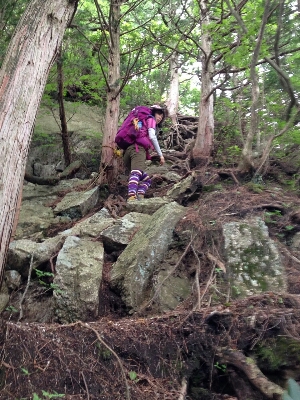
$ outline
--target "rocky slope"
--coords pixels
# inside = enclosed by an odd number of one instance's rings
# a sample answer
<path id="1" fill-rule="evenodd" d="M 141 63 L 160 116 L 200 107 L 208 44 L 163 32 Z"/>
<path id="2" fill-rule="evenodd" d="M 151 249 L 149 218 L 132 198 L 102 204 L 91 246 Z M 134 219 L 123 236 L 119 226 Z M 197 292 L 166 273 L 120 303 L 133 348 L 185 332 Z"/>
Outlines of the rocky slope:
<path id="1" fill-rule="evenodd" d="M 109 399 L 254 399 L 281 398 L 288 376 L 300 380 L 299 359 L 299 295 L 300 291 L 299 200 L 297 189 L 292 191 L 269 175 L 259 185 L 238 176 L 233 168 L 225 170 L 211 165 L 201 170 L 190 169 L 186 161 L 175 150 L 165 152 L 168 163 L 163 167 L 153 164 L 148 167 L 154 181 L 145 200 L 126 204 L 126 177 L 121 175 L 113 188 L 95 186 L 92 179 L 63 179 L 55 186 L 41 186 L 24 182 L 22 209 L 16 235 L 10 246 L 4 282 L 0 297 L 2 313 L 2 358 L 0 399 L 32 398 Z"/>

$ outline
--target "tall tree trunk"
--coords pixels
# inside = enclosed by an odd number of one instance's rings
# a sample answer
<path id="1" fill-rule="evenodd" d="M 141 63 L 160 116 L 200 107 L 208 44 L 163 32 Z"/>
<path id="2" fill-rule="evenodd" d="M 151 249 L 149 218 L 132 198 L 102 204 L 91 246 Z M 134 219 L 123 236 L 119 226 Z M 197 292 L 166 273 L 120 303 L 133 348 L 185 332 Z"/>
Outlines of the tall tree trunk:
<path id="1" fill-rule="evenodd" d="M 72 161 L 68 131 L 65 110 L 64 106 L 63 93 L 63 68 L 62 51 L 62 47 L 60 46 L 57 57 L 57 62 L 58 84 L 58 94 L 59 112 L 61 124 L 61 132 L 63 147 L 65 166 L 66 167 L 70 165 Z"/>
<path id="2" fill-rule="evenodd" d="M 168 112 L 168 115 L 172 121 L 172 124 L 176 126 L 177 122 L 177 115 L 179 103 L 179 84 L 178 61 L 178 53 L 176 52 L 175 51 L 170 60 L 170 86 L 168 100 L 167 98 L 166 104 Z"/>
<path id="3" fill-rule="evenodd" d="M 253 144 L 258 128 L 258 123 L 259 97 L 260 93 L 258 75 L 256 69 L 256 67 L 258 60 L 262 43 L 264 32 L 267 22 L 269 14 L 270 4 L 270 0 L 265 0 L 264 12 L 256 44 L 251 61 L 250 70 L 250 79 L 252 86 L 252 94 L 251 115 L 249 131 L 246 138 L 242 153 L 241 159 L 239 163 L 239 170 L 242 172 L 248 172 L 254 167 L 253 158 Z"/>
<path id="4" fill-rule="evenodd" d="M 50 68 L 54 61 L 66 28 L 71 20 L 77 7 L 77 0 L 32 0 L 21 19 L 9 46 L 0 74 L 0 207 L 0 270 L 2 278 L 7 251 L 13 228 L 22 187 L 26 161 L 30 144 L 32 129 L 36 116 L 37 111 Z"/>
<path id="5" fill-rule="evenodd" d="M 117 175 L 119 162 L 114 153 L 115 146 L 114 141 L 116 135 L 118 124 L 120 101 L 120 20 L 120 8 L 121 2 L 117 0 L 111 0 L 111 6 L 109 22 L 110 31 L 109 38 L 109 70 L 107 82 L 107 102 L 102 146 L 99 183 L 106 183 L 110 184 L 114 182 Z"/>
<path id="6" fill-rule="evenodd" d="M 208 7 L 206 0 L 200 0 L 202 32 L 201 43 L 201 48 L 203 53 L 201 62 L 202 66 L 201 79 L 201 97 L 199 107 L 199 118 L 197 134 L 192 156 L 194 163 L 201 166 L 206 164 L 211 154 L 213 144 L 214 132 L 213 98 L 212 92 L 213 86 L 212 77 L 214 70 L 214 68 L 211 57 L 212 56 L 211 49 L 211 38 L 208 29 L 208 24 L 210 23 Z"/>

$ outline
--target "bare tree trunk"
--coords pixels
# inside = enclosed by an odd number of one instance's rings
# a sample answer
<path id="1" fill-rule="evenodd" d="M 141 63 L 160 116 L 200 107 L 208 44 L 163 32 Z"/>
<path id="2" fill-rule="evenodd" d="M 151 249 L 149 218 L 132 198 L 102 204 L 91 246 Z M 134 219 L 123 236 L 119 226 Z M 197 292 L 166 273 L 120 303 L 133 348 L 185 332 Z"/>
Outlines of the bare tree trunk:
<path id="1" fill-rule="evenodd" d="M 210 21 L 206 0 L 200 0 L 200 4 L 202 24 L 202 28 L 201 48 L 203 52 L 202 57 L 201 90 L 201 98 L 199 106 L 199 118 L 197 134 L 195 144 L 192 155 L 195 164 L 200 165 L 206 164 L 211 154 L 213 144 L 214 130 L 213 99 L 212 92 L 213 86 L 212 77 L 214 69 L 211 57 L 212 56 L 211 49 L 211 38 L 207 28 Z"/>
<path id="2" fill-rule="evenodd" d="M 26 162 L 31 138 L 31 134 L 37 111 L 50 68 L 54 61 L 66 28 L 71 20 L 77 7 L 77 0 L 32 0 L 19 23 L 9 46 L 0 74 L 0 212 L 0 270 L 2 278 L 7 251 L 12 233 L 17 209 L 21 193 Z"/>
<path id="3" fill-rule="evenodd" d="M 111 0 L 110 8 L 109 28 L 110 26 L 108 42 L 109 40 L 109 70 L 107 82 L 107 100 L 106 113 L 104 127 L 104 132 L 102 146 L 99 184 L 106 183 L 110 184 L 114 182 L 118 172 L 118 160 L 114 153 L 115 146 L 114 141 L 116 135 L 118 124 L 120 101 L 120 13 L 120 9 L 121 1 L 115 0 Z"/>
<path id="4" fill-rule="evenodd" d="M 168 115 L 172 121 L 172 124 L 176 126 L 177 122 L 177 115 L 179 103 L 179 84 L 178 61 L 178 54 L 176 51 L 172 56 L 170 60 L 170 87 L 168 99 L 167 98 L 166 104 L 168 112 Z"/>
<path id="5" fill-rule="evenodd" d="M 58 94 L 59 112 L 61 124 L 61 131 L 63 147 L 64 154 L 65 168 L 71 164 L 72 160 L 70 148 L 70 144 L 67 125 L 65 110 L 64 106 L 63 93 L 63 68 L 62 53 L 62 49 L 60 45 L 57 57 L 57 62 L 58 84 Z"/>
<path id="6" fill-rule="evenodd" d="M 248 172 L 253 166 L 253 145 L 254 139 L 258 129 L 258 125 L 259 93 L 260 95 L 258 76 L 256 69 L 258 59 L 263 38 L 265 28 L 268 18 L 269 11 L 270 5 L 270 0 L 266 0 L 265 4 L 263 17 L 255 47 L 251 62 L 250 69 L 250 78 L 252 85 L 252 93 L 251 116 L 250 125 L 248 134 L 246 138 L 242 153 L 241 159 L 239 165 L 239 170 L 242 172 Z"/>

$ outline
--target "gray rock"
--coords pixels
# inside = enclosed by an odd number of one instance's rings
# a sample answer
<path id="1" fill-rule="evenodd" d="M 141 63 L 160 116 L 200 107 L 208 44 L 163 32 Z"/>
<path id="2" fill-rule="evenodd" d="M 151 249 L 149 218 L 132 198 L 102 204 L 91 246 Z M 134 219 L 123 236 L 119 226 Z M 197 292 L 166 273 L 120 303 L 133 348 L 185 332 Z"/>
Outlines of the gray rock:
<path id="1" fill-rule="evenodd" d="M 15 239 L 19 239 L 31 236 L 32 235 L 37 232 L 43 232 L 47 230 L 52 223 L 54 223 L 54 216 L 53 211 L 51 208 L 44 205 L 43 202 L 37 199 L 33 199 L 29 201 L 23 200 L 16 232 Z M 51 199 L 49 197 L 48 201 Z"/>
<path id="2" fill-rule="evenodd" d="M 154 271 L 163 259 L 173 239 L 173 231 L 176 224 L 185 213 L 187 209 L 173 202 L 162 207 L 152 215 L 151 219 L 142 227 L 120 256 L 115 264 L 113 264 L 110 283 L 113 288 L 121 293 L 122 298 L 129 309 L 137 309 L 147 297 L 147 289 Z"/>
<path id="3" fill-rule="evenodd" d="M 290 244 L 292 250 L 298 252 L 300 252 L 300 232 L 296 232 L 292 239 L 291 244 L 291 246 Z"/>
<path id="4" fill-rule="evenodd" d="M 32 262 L 33 268 L 37 268 L 39 266 L 43 263 L 49 260 L 53 255 L 57 254 L 62 247 L 65 239 L 63 236 L 59 236 L 47 239 L 41 243 L 37 243 L 27 239 L 16 240 L 10 243 L 7 259 L 6 268 L 8 270 L 14 270 L 18 271 L 21 275 L 27 277 L 30 265 L 32 254 L 33 256 Z"/>
<path id="5" fill-rule="evenodd" d="M 102 273 L 104 252 L 102 243 L 93 241 L 86 238 L 81 239 L 74 236 L 67 237 L 63 247 L 57 256 L 56 273 L 53 283 L 55 288 L 54 293 L 56 308 L 56 314 L 60 322 L 67 323 L 79 320 L 85 321 L 93 319 L 97 316 L 99 303 L 99 289 L 102 277 Z"/>
<path id="6" fill-rule="evenodd" d="M 3 282 L 0 291 L 0 314 L 6 308 L 9 302 L 10 297 L 8 288 L 4 280 Z"/>
<path id="7" fill-rule="evenodd" d="M 197 171 L 193 171 L 190 175 L 181 181 L 177 183 L 167 192 L 166 196 L 172 199 L 177 201 L 181 204 L 185 204 L 189 201 L 193 201 L 199 198 L 202 190 L 202 184 L 200 175 Z"/>
<path id="8" fill-rule="evenodd" d="M 191 186 L 194 178 L 193 178 L 192 174 L 188 176 L 188 177 L 181 181 L 177 183 L 167 192 L 167 196 L 174 199 L 178 198 L 181 194 L 185 193 Z"/>
<path id="9" fill-rule="evenodd" d="M 268 291 L 284 292 L 286 289 L 286 280 L 284 268 L 279 252 L 274 241 L 269 236 L 267 227 L 261 218 L 254 218 L 252 219 L 227 223 L 223 227 L 223 233 L 225 241 L 225 256 L 227 260 L 226 267 L 228 271 L 231 288 L 232 297 L 243 297 Z"/>
<path id="10" fill-rule="evenodd" d="M 16 233 L 14 239 L 32 238 L 37 234 L 42 237 L 50 226 L 63 223 L 62 217 L 54 215 L 51 204 L 57 201 L 59 193 L 67 191 L 89 182 L 89 180 L 84 181 L 79 179 L 73 179 L 65 181 L 60 181 L 57 186 L 37 185 L 25 182 L 23 186 L 22 203 Z"/>
<path id="11" fill-rule="evenodd" d="M 12 290 L 14 290 L 18 289 L 21 283 L 21 276 L 19 272 L 15 270 L 8 270 L 10 271 L 5 271 L 4 278 L 5 281 L 8 288 Z"/>
<path id="12" fill-rule="evenodd" d="M 171 171 L 167 171 L 164 175 L 165 178 L 170 182 L 178 182 L 183 178 L 180 175 L 175 172 Z"/>
<path id="13" fill-rule="evenodd" d="M 91 180 L 83 180 L 76 178 L 72 179 L 66 180 L 61 180 L 57 185 L 53 186 L 43 185 L 39 185 L 25 182 L 23 186 L 22 200 L 28 200 L 38 198 L 45 203 L 49 203 L 53 199 L 57 199 L 58 195 L 62 192 L 75 189 L 77 187 L 88 184 Z"/>
<path id="14" fill-rule="evenodd" d="M 151 217 L 149 215 L 132 212 L 119 219 L 115 221 L 115 224 L 103 230 L 100 236 L 101 236 L 103 242 L 105 247 L 109 252 L 116 250 L 124 249 L 143 225 L 148 222 Z"/>
<path id="15" fill-rule="evenodd" d="M 83 220 L 83 221 L 79 222 L 72 228 L 62 232 L 59 234 L 66 236 L 92 237 L 99 237 L 99 236 L 103 230 L 113 225 L 117 221 L 111 217 L 106 208 L 104 208 L 99 211 L 90 217 Z"/>
<path id="16" fill-rule="evenodd" d="M 153 214 L 160 208 L 164 206 L 169 203 L 170 203 L 170 199 L 169 198 L 161 197 L 156 197 L 152 198 L 136 201 L 127 202 L 126 207 L 128 211 L 152 215 Z"/>
<path id="17" fill-rule="evenodd" d="M 44 165 L 38 162 L 37 162 L 33 164 L 33 173 L 35 176 L 42 177 L 54 176 L 55 174 L 55 166 L 53 165 Z"/>
<path id="18" fill-rule="evenodd" d="M 158 293 L 155 297 L 155 301 L 159 306 L 159 310 L 162 312 L 166 312 L 175 309 L 179 303 L 186 299 L 191 293 L 191 285 L 187 277 L 183 276 L 169 276 L 169 271 L 162 270 L 158 272 L 156 279 L 156 283 L 154 287 L 154 293 Z M 169 269 L 173 269 L 170 266 Z"/>
<path id="19" fill-rule="evenodd" d="M 67 216 L 73 219 L 77 219 L 82 217 L 85 215 L 97 204 L 99 196 L 99 192 L 98 187 L 96 187 L 88 191 L 80 192 L 71 192 L 67 193 L 60 203 L 55 207 L 54 212 L 55 215 L 60 215 Z"/>

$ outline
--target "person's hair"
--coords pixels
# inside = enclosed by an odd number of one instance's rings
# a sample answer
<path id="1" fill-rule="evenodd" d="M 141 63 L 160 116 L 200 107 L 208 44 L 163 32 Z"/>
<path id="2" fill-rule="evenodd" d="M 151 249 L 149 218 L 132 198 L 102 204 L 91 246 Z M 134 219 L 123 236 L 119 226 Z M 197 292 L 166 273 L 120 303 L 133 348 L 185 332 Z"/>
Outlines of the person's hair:
<path id="1" fill-rule="evenodd" d="M 157 113 L 161 115 L 162 113 L 163 117 L 159 124 L 156 125 L 159 127 L 161 127 L 166 115 L 165 112 L 165 110 L 161 107 L 157 105 L 155 105 L 150 107 L 151 109 L 151 113 L 154 117 L 155 113 Z"/>

